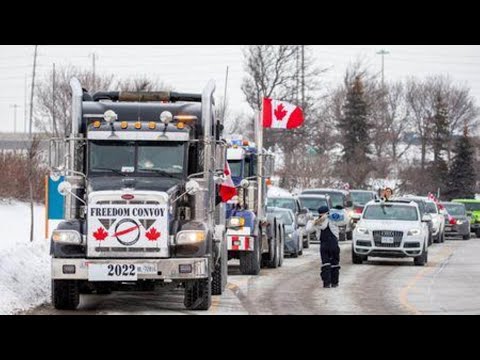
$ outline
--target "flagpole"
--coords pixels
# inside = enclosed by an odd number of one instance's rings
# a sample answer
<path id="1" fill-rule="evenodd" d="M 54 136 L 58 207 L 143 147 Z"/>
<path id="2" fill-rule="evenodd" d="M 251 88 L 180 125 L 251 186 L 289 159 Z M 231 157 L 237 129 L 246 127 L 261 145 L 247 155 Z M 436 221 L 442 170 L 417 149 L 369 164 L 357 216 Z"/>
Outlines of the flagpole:
<path id="1" fill-rule="evenodd" d="M 259 113 L 255 122 L 255 128 L 258 156 L 258 188 L 257 211 L 257 217 L 262 221 L 264 217 L 263 210 L 262 202 L 263 196 L 263 176 L 264 172 L 263 165 L 263 126 L 262 122 L 263 106 L 264 101 L 262 97 L 262 104 Z"/>

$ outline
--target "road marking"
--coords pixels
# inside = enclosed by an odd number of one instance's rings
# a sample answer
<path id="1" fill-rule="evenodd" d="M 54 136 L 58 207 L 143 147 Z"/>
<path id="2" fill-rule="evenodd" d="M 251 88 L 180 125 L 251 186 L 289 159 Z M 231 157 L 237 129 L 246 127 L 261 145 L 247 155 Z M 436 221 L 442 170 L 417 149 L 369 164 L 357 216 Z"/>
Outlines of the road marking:
<path id="1" fill-rule="evenodd" d="M 408 295 L 411 289 L 415 289 L 418 282 L 427 275 L 436 270 L 438 265 L 442 265 L 445 261 L 445 257 L 448 261 L 455 250 L 453 247 L 447 246 L 435 256 L 434 261 L 429 262 L 427 265 L 433 265 L 423 269 L 414 276 L 400 292 L 400 303 L 411 313 L 415 315 L 422 315 L 422 312 L 418 310 L 415 306 L 408 301 Z"/>

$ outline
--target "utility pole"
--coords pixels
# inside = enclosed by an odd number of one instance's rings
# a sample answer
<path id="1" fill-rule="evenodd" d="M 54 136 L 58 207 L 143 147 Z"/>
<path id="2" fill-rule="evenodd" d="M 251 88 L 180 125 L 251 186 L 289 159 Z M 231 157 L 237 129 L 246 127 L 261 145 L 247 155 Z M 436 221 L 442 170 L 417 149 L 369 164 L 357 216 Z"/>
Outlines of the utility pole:
<path id="1" fill-rule="evenodd" d="M 9 105 L 11 106 L 9 107 L 14 109 L 14 133 L 18 132 L 17 131 L 17 109 L 20 108 L 20 105 L 16 104 L 11 104 L 13 105 Z"/>
<path id="2" fill-rule="evenodd" d="M 27 101 L 28 85 L 28 78 L 26 74 L 25 76 L 25 80 L 24 97 L 24 133 L 27 133 L 27 111 L 28 105 Z"/>
<path id="3" fill-rule="evenodd" d="M 382 87 L 386 86 L 385 85 L 385 55 L 387 55 L 391 53 L 383 49 L 381 51 L 377 52 L 377 54 L 382 56 Z"/>
<path id="4" fill-rule="evenodd" d="M 301 45 L 301 63 L 302 75 L 301 73 L 302 79 L 301 83 L 302 93 L 302 107 L 304 110 L 305 106 L 305 46 L 303 45 Z"/>
<path id="5" fill-rule="evenodd" d="M 56 121 L 55 114 L 55 105 L 56 105 L 55 101 L 56 97 L 55 98 L 56 92 L 56 80 L 55 63 L 53 63 L 52 82 L 52 122 L 53 132 L 56 138 L 57 136 L 58 138 Z"/>
<path id="6" fill-rule="evenodd" d="M 32 86 L 31 90 L 30 109 L 30 118 L 29 129 L 29 133 L 30 137 L 32 135 L 33 115 L 33 101 L 34 97 L 35 79 L 36 69 L 37 63 L 38 45 L 35 45 L 34 58 L 33 67 Z"/>

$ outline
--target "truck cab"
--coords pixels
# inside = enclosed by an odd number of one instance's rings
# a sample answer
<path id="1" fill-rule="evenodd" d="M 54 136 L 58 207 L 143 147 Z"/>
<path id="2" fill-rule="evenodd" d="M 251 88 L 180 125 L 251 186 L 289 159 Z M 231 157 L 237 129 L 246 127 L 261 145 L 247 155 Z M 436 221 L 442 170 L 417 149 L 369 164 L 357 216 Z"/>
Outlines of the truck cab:
<path id="1" fill-rule="evenodd" d="M 82 89 L 78 80 L 72 78 L 72 133 L 68 138 L 52 140 L 50 159 L 60 160 L 52 166 L 51 178 L 64 178 L 58 188 L 64 197 L 63 220 L 53 232 L 51 239 L 52 271 L 52 300 L 57 309 L 76 309 L 82 292 L 94 292 L 101 293 L 132 288 L 151 288 L 175 283 L 185 289 L 185 305 L 187 309 L 206 310 L 211 306 L 211 295 L 221 295 L 227 280 L 227 251 L 225 239 L 225 206 L 218 198 L 218 174 L 222 174 L 226 155 L 226 144 L 222 139 L 222 124 L 214 119 L 213 95 L 216 85 L 209 83 L 202 94 L 193 94 L 162 92 L 102 92 L 91 95 Z M 63 143 L 64 157 L 58 155 Z M 57 189 L 49 189 L 49 193 L 55 193 Z"/>

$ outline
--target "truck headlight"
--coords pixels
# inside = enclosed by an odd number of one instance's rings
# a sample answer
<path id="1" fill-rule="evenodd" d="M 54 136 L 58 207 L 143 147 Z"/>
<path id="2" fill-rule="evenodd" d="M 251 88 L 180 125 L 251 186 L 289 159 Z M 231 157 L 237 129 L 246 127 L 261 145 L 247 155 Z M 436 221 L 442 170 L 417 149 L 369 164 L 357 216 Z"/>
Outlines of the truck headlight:
<path id="1" fill-rule="evenodd" d="M 182 231 L 177 234 L 177 239 L 176 241 L 177 245 L 194 245 L 202 242 L 206 240 L 206 235 L 204 231 L 190 230 L 184 230 L 186 231 Z"/>
<path id="2" fill-rule="evenodd" d="M 239 217 L 231 217 L 228 223 L 229 228 L 230 227 L 243 227 L 245 224 L 245 218 Z"/>
<path id="3" fill-rule="evenodd" d="M 367 228 L 361 227 L 357 227 L 357 232 L 359 232 L 361 234 L 367 235 L 369 234 L 369 230 Z"/>
<path id="4" fill-rule="evenodd" d="M 54 230 L 52 236 L 52 240 L 57 243 L 70 244 L 74 244 L 78 245 L 82 244 L 82 237 L 79 232 L 78 232 L 74 230 Z"/>
<path id="5" fill-rule="evenodd" d="M 417 236 L 421 234 L 421 233 L 420 229 L 410 229 L 412 230 L 408 231 L 407 236 Z"/>

